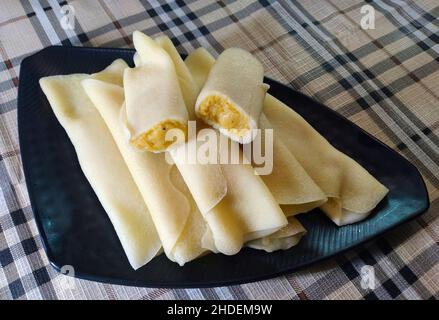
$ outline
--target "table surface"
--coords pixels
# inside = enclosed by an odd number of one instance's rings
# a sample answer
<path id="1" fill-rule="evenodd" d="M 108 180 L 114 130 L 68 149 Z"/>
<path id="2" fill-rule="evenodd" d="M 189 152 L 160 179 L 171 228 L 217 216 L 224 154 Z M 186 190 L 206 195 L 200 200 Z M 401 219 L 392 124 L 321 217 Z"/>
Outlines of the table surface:
<path id="1" fill-rule="evenodd" d="M 384 0 L 371 2 L 364 8 L 365 2 L 354 0 L 304 0 L 299 2 L 262 0 L 258 1 L 124 1 L 108 0 L 90 1 L 74 0 L 64 1 L 56 0 L 30 1 L 2 0 L 0 16 L 0 299 L 393 299 L 435 299 L 439 297 L 439 190 L 439 4 L 437 0 L 408 1 Z M 331 107 L 397 151 L 416 165 L 423 175 L 429 191 L 431 206 L 428 212 L 382 237 L 339 256 L 293 274 L 259 282 L 235 286 L 201 289 L 164 289 L 125 287 L 69 278 L 56 272 L 49 264 L 43 248 L 30 205 L 22 169 L 17 129 L 17 93 L 20 62 L 25 57 L 47 46 L 56 44 L 101 47 L 132 47 L 131 32 L 141 30 L 151 36 L 167 34 L 182 54 L 202 46 L 216 55 L 226 48 L 236 46 L 252 52 L 264 64 L 267 75 L 300 91 Z M 375 277 L 375 289 L 364 286 L 363 266 L 371 266 Z M 371 22 L 369 14 L 374 14 L 374 28 L 362 29 L 362 22 Z"/>

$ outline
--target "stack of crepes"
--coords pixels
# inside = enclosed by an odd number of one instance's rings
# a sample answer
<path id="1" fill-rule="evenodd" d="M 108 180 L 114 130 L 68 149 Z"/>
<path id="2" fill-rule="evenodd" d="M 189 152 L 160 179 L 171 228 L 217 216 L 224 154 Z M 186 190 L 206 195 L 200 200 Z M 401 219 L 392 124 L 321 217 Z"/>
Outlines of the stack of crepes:
<path id="1" fill-rule="evenodd" d="M 40 84 L 57 118 L 66 131 L 75 148 L 81 167 L 112 223 L 130 263 L 135 270 L 163 252 L 171 260 L 181 265 L 209 252 L 234 255 L 244 246 L 267 251 L 287 249 L 297 244 L 306 231 L 294 216 L 319 207 L 338 226 L 363 220 L 389 191 L 356 162 L 333 147 L 299 115 L 274 97 L 266 94 L 267 86 L 262 83 L 263 69 L 254 57 L 240 49 L 227 49 L 216 61 L 204 48 L 198 48 L 183 61 L 168 37 L 152 39 L 137 30 L 133 36 L 136 53 L 134 57 L 135 67 L 131 68 L 122 60 L 118 59 L 102 71 L 94 74 L 76 74 L 45 77 L 40 80 Z M 270 175 L 257 175 L 253 166 L 247 162 L 234 164 L 188 162 L 180 150 L 200 142 L 188 136 L 188 120 L 197 121 L 197 127 L 204 128 L 214 126 L 217 137 L 224 135 L 229 138 L 230 145 L 218 144 L 218 148 L 229 148 L 253 141 L 252 129 L 273 129 L 273 169 Z M 171 129 L 179 129 L 185 137 L 185 142 L 172 148 L 164 136 Z"/>

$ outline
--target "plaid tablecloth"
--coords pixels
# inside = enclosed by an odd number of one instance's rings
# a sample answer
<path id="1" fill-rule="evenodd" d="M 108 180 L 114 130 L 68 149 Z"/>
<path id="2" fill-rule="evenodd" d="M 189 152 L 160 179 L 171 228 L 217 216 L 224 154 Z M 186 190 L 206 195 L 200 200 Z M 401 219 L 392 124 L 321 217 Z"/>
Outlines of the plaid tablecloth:
<path id="1" fill-rule="evenodd" d="M 105 0 L 92 1 L 22 0 L 1 0 L 0 5 L 0 294 L 0 299 L 204 299 L 378 299 L 434 299 L 439 297 L 439 190 L 439 19 L 439 2 L 435 0 L 409 1 L 381 0 L 368 3 L 356 0 L 261 1 L 127 1 Z M 17 94 L 19 67 L 23 58 L 47 46 L 55 44 L 103 47 L 132 47 L 130 35 L 136 29 L 151 35 L 168 34 L 182 54 L 202 45 L 215 54 L 234 45 L 249 50 L 262 61 L 269 76 L 295 88 L 333 108 L 399 152 L 417 166 L 425 179 L 431 200 L 431 209 L 417 219 L 398 228 L 375 241 L 325 262 L 292 274 L 266 281 L 228 287 L 183 290 L 138 288 L 103 284 L 77 279 L 73 285 L 65 286 L 65 277 L 52 269 L 43 250 L 30 205 L 22 170 L 17 130 Z M 363 289 L 361 285 L 361 270 L 364 265 L 373 266 L 376 278 L 376 289 Z M 375 29 L 362 29 L 361 22 L 373 7 Z M 73 17 L 74 25 L 71 29 L 63 16 Z"/>

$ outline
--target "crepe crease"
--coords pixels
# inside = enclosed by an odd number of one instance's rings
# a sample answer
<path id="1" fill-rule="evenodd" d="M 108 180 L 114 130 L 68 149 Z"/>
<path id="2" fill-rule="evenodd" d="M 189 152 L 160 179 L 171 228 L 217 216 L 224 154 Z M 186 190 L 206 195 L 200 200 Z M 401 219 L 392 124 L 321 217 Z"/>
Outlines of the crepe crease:
<path id="1" fill-rule="evenodd" d="M 75 149 L 81 168 L 110 219 L 131 265 L 136 269 L 147 263 L 157 254 L 161 247 L 161 243 L 147 207 L 105 123 L 81 86 L 81 81 L 88 79 L 100 79 L 116 85 L 122 85 L 122 74 L 127 65 L 121 60 L 117 60 L 104 70 L 93 75 L 79 74 L 45 77 L 40 80 L 40 84 L 57 118 L 69 137 Z"/>
<path id="2" fill-rule="evenodd" d="M 343 225 L 357 222 L 365 218 L 371 211 L 387 194 L 388 189 L 384 186 L 355 161 L 336 149 L 299 115 L 280 101 L 267 93 L 264 102 L 263 112 L 260 119 L 260 127 L 273 127 L 277 140 L 281 140 L 280 144 L 274 143 L 274 165 L 273 175 L 263 179 L 287 213 L 291 210 L 292 214 L 297 213 L 298 198 L 294 199 L 298 192 L 287 193 L 281 185 L 292 188 L 298 187 L 302 182 L 307 181 L 307 188 L 314 191 L 313 195 L 315 201 L 309 199 L 299 203 L 299 210 L 307 211 L 316 206 L 320 207 L 332 221 L 338 225 Z M 199 86 L 206 80 L 210 69 L 216 60 L 203 48 L 199 48 L 189 55 L 186 61 Z M 286 179 L 281 178 L 284 172 L 293 171 L 298 175 L 289 177 L 291 182 L 286 183 Z M 289 195 L 294 197 L 290 199 L 284 199 Z M 323 192 L 323 198 L 318 189 Z M 287 200 L 293 203 L 286 204 Z M 329 200 L 324 202 L 326 196 Z M 307 191 L 304 195 L 310 195 Z"/>

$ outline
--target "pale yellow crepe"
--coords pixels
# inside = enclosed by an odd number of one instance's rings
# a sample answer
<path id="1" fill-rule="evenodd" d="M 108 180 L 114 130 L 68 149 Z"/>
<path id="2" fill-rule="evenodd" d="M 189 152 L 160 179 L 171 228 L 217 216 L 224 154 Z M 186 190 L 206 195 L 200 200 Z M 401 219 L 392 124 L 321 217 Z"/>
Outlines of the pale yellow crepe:
<path id="1" fill-rule="evenodd" d="M 139 32 L 135 32 L 136 41 L 136 48 L 139 48 L 137 53 L 136 62 L 140 67 L 146 63 L 153 64 L 157 60 L 165 60 L 171 63 L 180 89 L 181 94 L 184 98 L 184 105 L 187 111 L 190 120 L 195 120 L 194 106 L 198 89 L 189 71 L 173 45 L 170 39 L 164 36 L 159 37 L 154 40 Z M 174 159 L 188 186 L 201 212 L 207 212 L 217 205 L 225 195 L 227 191 L 227 183 L 223 175 L 219 164 L 206 165 L 202 164 L 192 164 L 188 165 L 184 155 L 180 157 L 181 152 L 185 145 L 175 148 L 175 152 L 170 153 Z M 155 50 L 159 56 L 156 60 L 152 60 L 150 53 Z M 196 140 L 192 140 L 189 145 L 196 143 Z M 157 50 L 158 46 L 161 50 Z"/>
<path id="2" fill-rule="evenodd" d="M 330 200 L 320 207 L 337 225 L 343 225 L 360 221 L 366 217 L 371 211 L 387 194 L 388 189 L 378 181 L 356 162 L 337 150 L 331 145 L 299 115 L 287 106 L 269 94 L 266 94 L 263 112 L 283 144 L 297 160 L 307 173 Z M 187 59 L 190 69 L 198 83 L 204 82 L 215 60 L 205 49 L 199 48 L 189 55 Z M 279 200 L 282 196 L 276 190 L 275 184 L 286 183 L 280 179 L 274 179 L 270 189 Z M 290 210 L 290 205 L 282 206 L 284 210 Z M 291 162 L 290 158 L 284 162 Z"/>
<path id="3" fill-rule="evenodd" d="M 285 144 L 320 188 L 324 191 L 329 201 L 320 208 L 338 225 L 343 225 L 357 222 L 365 218 L 388 193 L 388 189 L 356 162 L 335 148 L 298 114 L 274 97 L 267 95 L 264 104 L 264 113 L 282 138 Z"/>
<path id="4" fill-rule="evenodd" d="M 268 175 L 261 175 L 262 179 L 269 189 L 287 216 L 309 211 L 323 204 L 327 199 L 325 195 L 309 176 L 295 158 L 286 147 L 277 133 L 274 131 L 273 144 L 273 171 Z M 210 69 L 216 60 L 203 48 L 199 48 L 189 54 L 185 61 L 187 66 L 200 89 L 206 79 Z M 270 129 L 273 127 L 264 114 L 260 114 L 259 125 L 261 129 Z M 264 137 L 264 131 L 261 136 Z"/>
<path id="5" fill-rule="evenodd" d="M 165 51 L 153 40 L 137 30 L 133 35 L 133 42 L 141 61 L 141 65 L 131 68 L 126 68 L 124 74 L 124 83 L 126 106 L 126 125 L 131 135 L 130 142 L 138 148 L 154 152 L 164 152 L 173 142 L 166 139 L 166 133 L 172 129 L 179 129 L 186 135 L 188 115 L 173 63 Z"/>
<path id="6" fill-rule="evenodd" d="M 206 250 L 201 247 L 201 239 L 205 232 L 205 223 L 194 201 L 181 176 L 175 166 L 167 163 L 163 153 L 157 154 L 149 152 L 140 152 L 132 147 L 126 139 L 123 125 L 120 121 L 119 116 L 124 99 L 124 91 L 122 87 L 113 84 L 91 79 L 87 79 L 82 82 L 83 87 L 91 99 L 107 125 L 147 205 L 163 245 L 164 250 L 169 259 L 182 265 L 202 254 Z"/>
<path id="7" fill-rule="evenodd" d="M 193 51 L 185 58 L 184 62 L 191 74 L 198 88 L 200 92 L 205 83 L 208 75 L 211 68 L 215 62 L 215 58 L 207 52 L 207 50 L 201 47 Z"/>
<path id="8" fill-rule="evenodd" d="M 149 212 L 137 187 L 106 125 L 81 86 L 81 81 L 88 78 L 101 79 L 116 84 L 122 84 L 122 72 L 128 66 L 121 60 L 117 60 L 101 72 L 93 75 L 79 74 L 47 77 L 40 80 L 40 84 L 57 118 L 66 131 L 76 151 L 80 165 L 84 173 L 111 221 L 119 238 L 130 263 L 135 270 L 150 261 L 159 251 L 161 244 Z"/>
<path id="9" fill-rule="evenodd" d="M 136 51 L 133 56 L 133 60 L 134 64 L 136 67 L 141 66 L 141 64 L 142 64 L 138 53 Z"/>
<path id="10" fill-rule="evenodd" d="M 259 176 L 255 174 L 251 164 L 227 164 L 216 166 L 220 170 L 218 174 L 219 178 L 204 179 L 202 173 L 210 164 L 185 164 L 183 157 L 173 155 L 177 166 L 182 174 L 209 227 L 214 246 L 210 247 L 205 241 L 203 246 L 213 251 L 231 255 L 237 253 L 245 242 L 271 234 L 287 224 L 284 214 L 274 198 Z M 205 199 L 211 199 L 205 190 L 212 190 L 212 186 L 217 186 L 224 176 L 226 183 L 226 192 L 215 205 L 211 207 L 212 201 L 208 202 L 209 206 L 204 203 Z M 219 132 L 212 130 L 208 134 L 213 134 L 215 139 L 219 139 Z M 217 142 L 218 148 L 229 148 L 229 146 Z M 199 137 L 203 139 L 203 132 L 200 132 Z M 218 192 L 222 192 L 223 188 L 217 188 Z M 175 149 L 170 153 L 176 153 Z M 191 139 L 188 144 L 192 143 Z"/>
<path id="11" fill-rule="evenodd" d="M 290 216 L 299 213 L 308 211 L 320 205 L 326 201 L 326 197 L 304 171 L 297 161 L 289 152 L 279 139 L 274 139 L 273 153 L 274 157 L 273 162 L 273 172 L 269 175 L 262 175 L 261 178 L 279 204 L 284 204 L 281 207 L 286 216 Z M 256 249 L 264 250 L 269 252 L 283 248 L 287 249 L 297 244 L 306 232 L 299 222 L 296 219 L 290 218 L 289 224 L 273 234 L 265 236 L 261 234 L 255 235 L 255 240 L 249 241 L 246 245 Z M 208 73 L 215 60 L 204 48 L 200 48 L 189 54 L 185 61 L 200 91 L 206 79 Z M 212 234 L 207 232 L 203 240 L 203 246 L 211 249 L 212 251 L 217 252 Z M 261 128 L 269 128 L 272 126 L 262 114 L 259 124 Z"/>
<path id="12" fill-rule="evenodd" d="M 186 155 L 186 150 L 196 150 L 201 144 L 195 137 L 191 137 L 185 145 L 179 146 L 169 151 L 172 158 L 187 184 L 192 195 L 198 206 L 198 207 L 203 214 L 210 211 L 221 202 L 228 192 L 228 185 L 227 180 L 223 173 L 221 165 L 217 163 L 199 163 L 195 157 L 192 162 Z"/>
<path id="13" fill-rule="evenodd" d="M 263 83 L 264 72 L 262 64 L 252 55 L 248 52 L 242 49 L 236 48 L 230 48 L 223 51 L 209 71 L 209 74 L 197 99 L 195 107 L 195 112 L 197 116 L 207 123 L 220 130 L 221 133 L 240 143 L 250 143 L 254 138 L 254 129 L 258 129 L 259 118 L 262 111 L 264 97 L 269 86 Z"/>
<path id="14" fill-rule="evenodd" d="M 273 233 L 287 224 L 284 214 L 259 176 L 255 175 L 251 165 L 238 164 L 234 165 L 200 164 L 201 163 L 191 164 L 179 152 L 183 146 L 170 151 L 170 152 L 209 227 L 208 231 L 211 241 L 205 241 L 203 246 L 213 251 L 231 255 L 237 253 L 245 242 Z M 174 63 L 180 82 L 180 86 L 184 91 L 190 89 L 184 93 L 190 102 L 196 98 L 190 96 L 197 93 L 196 83 L 187 67 L 176 52 L 172 44 L 168 42 L 163 48 L 167 51 Z M 187 142 L 186 147 L 199 142 L 191 139 Z M 218 131 L 210 130 L 218 140 L 219 136 Z M 227 148 L 230 146 L 218 144 L 218 148 Z M 203 140 L 203 133 L 199 131 L 199 138 Z M 190 79 L 189 83 L 185 83 L 186 79 Z M 218 149 L 220 153 L 225 150 Z M 186 106 L 190 108 L 195 106 Z"/>

